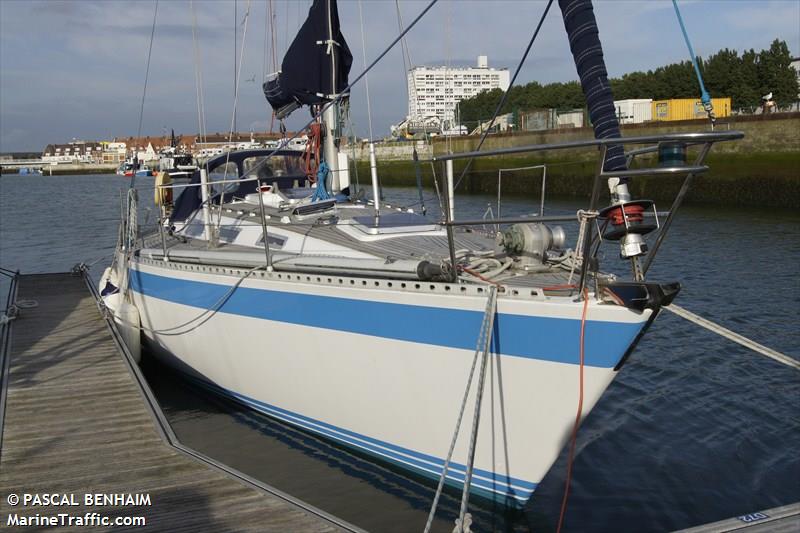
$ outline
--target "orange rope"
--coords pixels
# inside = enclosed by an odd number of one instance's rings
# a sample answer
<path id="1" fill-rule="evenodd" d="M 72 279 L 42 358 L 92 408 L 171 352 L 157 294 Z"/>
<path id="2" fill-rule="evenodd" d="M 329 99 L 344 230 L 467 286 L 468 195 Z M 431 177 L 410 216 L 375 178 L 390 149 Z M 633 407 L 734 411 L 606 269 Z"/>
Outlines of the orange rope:
<path id="1" fill-rule="evenodd" d="M 480 279 L 481 280 L 494 285 L 504 290 L 504 286 L 499 283 L 489 279 L 483 276 L 478 272 L 466 267 L 461 266 L 461 270 Z"/>
<path id="2" fill-rule="evenodd" d="M 305 168 L 307 177 L 311 183 L 316 182 L 316 175 L 318 167 L 320 163 L 320 150 L 322 135 L 322 124 L 318 122 L 310 125 L 306 150 L 304 157 L 305 161 Z"/>
<path id="3" fill-rule="evenodd" d="M 581 321 L 580 336 L 579 389 L 579 399 L 575 422 L 572 431 L 568 458 L 565 489 L 562 501 L 558 525 L 556 533 L 560 533 L 563 524 L 569 493 L 574 455 L 576 445 L 577 435 L 581 417 L 584 397 L 584 382 L 585 330 L 586 318 L 588 307 L 588 292 L 585 288 L 583 292 L 584 299 L 584 303 Z"/>

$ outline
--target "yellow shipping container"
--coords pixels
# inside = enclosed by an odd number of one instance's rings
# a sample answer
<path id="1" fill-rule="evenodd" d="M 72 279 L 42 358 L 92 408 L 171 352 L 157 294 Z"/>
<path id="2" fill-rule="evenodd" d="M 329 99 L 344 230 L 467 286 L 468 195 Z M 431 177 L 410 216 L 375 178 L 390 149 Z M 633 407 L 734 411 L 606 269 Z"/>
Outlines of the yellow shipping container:
<path id="1" fill-rule="evenodd" d="M 701 119 L 705 119 L 707 115 L 700 99 L 672 99 L 668 100 L 660 100 L 652 102 L 652 120 L 657 121 L 671 121 Z M 731 109 L 731 100 L 729 96 L 722 98 L 712 98 L 712 103 L 716 117 L 721 118 L 729 116 Z"/>

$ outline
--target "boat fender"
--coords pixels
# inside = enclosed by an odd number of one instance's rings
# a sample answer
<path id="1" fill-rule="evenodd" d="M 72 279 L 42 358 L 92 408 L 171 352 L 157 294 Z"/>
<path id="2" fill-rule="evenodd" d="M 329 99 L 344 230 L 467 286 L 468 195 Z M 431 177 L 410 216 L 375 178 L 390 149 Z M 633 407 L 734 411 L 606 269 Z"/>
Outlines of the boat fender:
<path id="1" fill-rule="evenodd" d="M 173 198 L 173 189 L 169 188 L 161 189 L 160 186 L 172 185 L 172 181 L 169 173 L 164 171 L 165 172 L 156 172 L 155 179 L 154 202 L 157 207 L 159 207 L 172 204 Z"/>

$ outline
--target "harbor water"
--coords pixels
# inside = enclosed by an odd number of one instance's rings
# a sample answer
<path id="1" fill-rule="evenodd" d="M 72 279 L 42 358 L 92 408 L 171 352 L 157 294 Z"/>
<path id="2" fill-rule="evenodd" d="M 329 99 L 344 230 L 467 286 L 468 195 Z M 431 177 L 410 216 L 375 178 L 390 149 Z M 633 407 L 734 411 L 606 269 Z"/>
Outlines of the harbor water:
<path id="1" fill-rule="evenodd" d="M 605 532 L 667 531 L 800 501 L 800 373 L 715 335 L 664 311 L 580 429 L 564 531 Z M 176 433 L 184 444 L 364 529 L 377 532 L 422 532 L 436 484 L 411 476 L 200 390 L 145 356 L 145 374 Z M 797 311 L 800 307 L 800 218 L 795 211 L 714 208 L 691 206 L 682 209 L 648 276 L 654 280 L 679 280 L 684 287 L 675 303 L 794 358 L 800 358 Z M 5 176 L 0 177 L 0 266 L 28 273 L 65 271 L 83 261 L 97 279 L 108 262 L 117 238 L 121 193 L 130 182 L 120 176 Z M 553 531 L 557 525 L 566 472 L 566 452 L 561 455 L 524 510 L 512 512 L 495 509 L 478 501 L 471 504 L 476 531 Z M 457 196 L 457 217 L 481 217 L 495 198 L 488 196 Z M 137 179 L 141 202 L 140 223 L 154 224 L 152 178 Z M 452 532 L 459 495 L 446 494 L 433 530 Z M 539 197 L 512 197 L 503 202 L 504 217 L 537 211 Z M 385 200 L 400 206 L 418 202 L 416 189 L 388 189 Z M 548 214 L 569 214 L 584 206 L 573 199 L 548 202 Z M 623 273 L 626 269 L 613 246 L 607 244 L 602 266 Z M 428 209 L 438 211 L 435 194 L 426 191 Z M 5 298 L 8 282 L 0 276 L 0 298 Z M 577 228 L 566 225 L 568 236 L 574 243 Z M 547 409 L 547 405 L 530 405 L 530 410 Z"/>

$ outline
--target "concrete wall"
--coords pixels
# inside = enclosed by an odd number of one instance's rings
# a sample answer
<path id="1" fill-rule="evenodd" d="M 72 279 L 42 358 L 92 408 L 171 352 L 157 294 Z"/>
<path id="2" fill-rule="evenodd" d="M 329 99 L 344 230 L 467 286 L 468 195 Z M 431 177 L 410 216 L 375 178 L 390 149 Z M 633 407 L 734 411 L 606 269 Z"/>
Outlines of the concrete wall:
<path id="1" fill-rule="evenodd" d="M 424 141 L 412 141 L 402 141 L 380 142 L 375 144 L 376 158 L 380 161 L 401 161 L 405 160 L 410 161 L 413 156 L 413 150 L 415 146 L 420 158 L 430 157 L 432 154 L 432 146 Z M 340 149 L 345 152 L 351 157 L 354 151 L 356 161 L 369 162 L 369 143 L 358 143 L 354 146 L 344 146 Z"/>
<path id="2" fill-rule="evenodd" d="M 725 129 L 738 130 L 745 133 L 745 139 L 732 143 L 721 143 L 714 147 L 715 153 L 792 152 L 800 152 L 800 112 L 779 114 L 739 117 L 733 116 L 717 122 L 716 130 Z M 589 139 L 593 138 L 593 132 L 590 127 L 494 135 L 489 135 L 482 149 L 486 150 L 533 144 L 550 144 Z M 623 136 L 641 136 L 662 134 L 668 132 L 683 132 L 704 131 L 709 129 L 709 122 L 705 120 L 665 122 L 625 125 L 621 126 Z M 472 136 L 453 139 L 453 151 L 470 151 L 477 147 L 479 137 Z M 434 139 L 434 149 L 437 154 L 444 153 L 444 139 Z"/>
<path id="3" fill-rule="evenodd" d="M 72 175 L 95 174 L 114 174 L 118 166 L 117 164 L 91 164 L 71 163 L 73 164 L 43 165 L 42 170 L 43 175 Z"/>
<path id="4" fill-rule="evenodd" d="M 696 178 L 686 201 L 693 203 L 739 206 L 783 207 L 794 208 L 800 203 L 800 113 L 747 117 L 732 117 L 718 122 L 716 128 L 744 131 L 745 139 L 715 145 L 706 161 L 712 170 Z M 598 154 L 597 149 L 589 148 L 481 158 L 474 160 L 466 177 L 464 191 L 495 194 L 498 169 L 539 164 L 548 164 L 548 196 L 589 197 Z M 590 127 L 535 132 L 489 135 L 482 149 L 487 150 L 537 144 L 551 144 L 590 139 L 594 136 Z M 411 143 L 389 143 L 380 147 L 391 157 L 378 156 L 378 167 L 382 183 L 389 185 L 415 185 L 415 169 L 410 162 Z M 630 186 L 636 196 L 658 200 L 661 204 L 672 199 L 682 183 L 680 178 L 647 177 L 635 179 Z M 622 126 L 623 135 L 628 137 L 654 135 L 670 132 L 707 131 L 709 123 L 702 120 Z M 503 194 L 535 194 L 540 182 L 536 180 L 510 179 L 503 184 Z M 480 137 L 469 136 L 450 139 L 453 152 L 473 151 L 477 146 Z M 425 188 L 432 187 L 432 170 L 429 162 L 421 165 Z M 449 151 L 445 139 L 436 138 L 433 143 L 434 152 L 439 155 Z M 358 166 L 358 172 L 368 176 L 367 156 Z M 464 160 L 455 162 L 456 173 L 461 172 Z"/>

